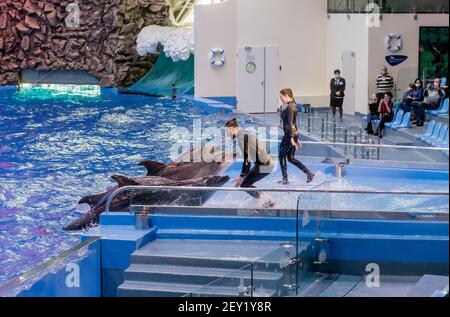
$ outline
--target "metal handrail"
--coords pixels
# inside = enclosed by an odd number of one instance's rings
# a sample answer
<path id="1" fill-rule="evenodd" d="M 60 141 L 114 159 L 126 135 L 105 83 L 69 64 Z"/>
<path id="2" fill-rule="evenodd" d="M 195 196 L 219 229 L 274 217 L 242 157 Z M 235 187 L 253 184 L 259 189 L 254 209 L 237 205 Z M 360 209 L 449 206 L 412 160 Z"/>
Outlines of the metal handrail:
<path id="1" fill-rule="evenodd" d="M 245 188 L 215 187 L 192 187 L 158 186 L 126 186 L 116 190 L 111 194 L 106 202 L 105 212 L 109 214 L 112 200 L 118 195 L 124 192 L 134 190 L 152 190 L 156 191 L 167 190 L 192 191 L 239 192 L 266 192 L 297 193 L 318 193 L 341 194 L 372 194 L 395 195 L 405 195 L 412 196 L 416 195 L 429 196 L 448 196 L 449 192 L 441 191 L 443 192 L 431 191 L 417 191 L 413 192 L 409 191 L 394 191 L 372 190 L 371 191 L 365 190 L 324 190 L 316 189 L 312 190 L 304 189 L 285 189 L 287 188 L 271 189 Z M 182 205 L 177 207 L 183 207 Z"/>
<path id="2" fill-rule="evenodd" d="M 20 276 L 5 284 L 0 286 L 0 295 L 7 291 L 19 286 L 33 277 L 44 270 L 52 266 L 61 262 L 65 259 L 84 248 L 100 240 L 100 237 L 93 237 L 93 238 L 86 240 L 64 252 L 49 260 L 26 273 Z"/>

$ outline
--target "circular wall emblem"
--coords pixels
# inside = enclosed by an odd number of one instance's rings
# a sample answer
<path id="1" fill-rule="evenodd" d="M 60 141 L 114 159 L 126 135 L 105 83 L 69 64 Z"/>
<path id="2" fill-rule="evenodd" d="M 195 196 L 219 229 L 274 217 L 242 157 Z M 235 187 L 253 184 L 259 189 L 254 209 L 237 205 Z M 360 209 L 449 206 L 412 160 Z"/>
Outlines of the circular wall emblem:
<path id="1" fill-rule="evenodd" d="M 247 63 L 246 67 L 246 71 L 249 73 L 254 73 L 256 70 L 256 64 L 254 62 L 250 62 L 248 63 Z"/>

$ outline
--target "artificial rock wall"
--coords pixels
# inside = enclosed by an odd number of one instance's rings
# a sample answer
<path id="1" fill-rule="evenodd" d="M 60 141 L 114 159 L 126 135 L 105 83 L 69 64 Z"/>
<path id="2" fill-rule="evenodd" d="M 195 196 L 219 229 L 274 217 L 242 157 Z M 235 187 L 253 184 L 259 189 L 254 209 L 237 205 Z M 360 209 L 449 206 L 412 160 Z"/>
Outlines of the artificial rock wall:
<path id="1" fill-rule="evenodd" d="M 146 25 L 170 25 L 169 8 L 162 0 L 48 0 L 44 1 L 32 0 L 0 0 L 0 85 L 13 85 L 17 83 L 21 69 L 54 70 L 83 70 L 100 79 L 103 86 L 109 87 L 114 86 L 121 87 L 131 85 L 147 73 L 155 60 L 153 56 L 139 57 L 136 52 L 136 41 L 139 31 Z M 75 2 L 79 6 L 79 23 L 66 22 L 66 18 L 74 16 L 72 11 L 66 9 Z"/>

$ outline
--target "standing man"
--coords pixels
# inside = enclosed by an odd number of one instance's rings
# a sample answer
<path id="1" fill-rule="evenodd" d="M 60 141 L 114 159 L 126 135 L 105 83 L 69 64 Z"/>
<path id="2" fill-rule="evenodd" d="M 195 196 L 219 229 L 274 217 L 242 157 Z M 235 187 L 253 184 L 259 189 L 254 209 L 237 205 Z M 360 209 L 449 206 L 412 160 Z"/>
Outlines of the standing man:
<path id="1" fill-rule="evenodd" d="M 388 73 L 388 70 L 386 66 L 382 66 L 380 75 L 377 78 L 377 84 L 376 82 L 377 88 L 377 93 L 379 100 L 383 99 L 386 93 L 392 93 L 393 95 L 394 85 L 394 79 L 391 74 Z"/>
<path id="2" fill-rule="evenodd" d="M 335 77 L 331 80 L 330 85 L 331 94 L 330 95 L 330 105 L 332 109 L 333 119 L 334 121 L 336 118 L 336 108 L 339 108 L 340 118 L 342 121 L 343 115 L 343 104 L 345 95 L 346 83 L 345 79 L 341 77 L 341 71 L 338 69 L 334 71 Z"/>

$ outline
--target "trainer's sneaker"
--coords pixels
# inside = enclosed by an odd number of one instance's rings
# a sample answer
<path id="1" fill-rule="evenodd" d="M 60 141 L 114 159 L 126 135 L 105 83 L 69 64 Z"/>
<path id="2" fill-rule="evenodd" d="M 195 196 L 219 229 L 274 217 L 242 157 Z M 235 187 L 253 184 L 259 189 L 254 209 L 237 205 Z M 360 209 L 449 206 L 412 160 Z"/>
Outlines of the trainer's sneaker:
<path id="1" fill-rule="evenodd" d="M 269 200 L 267 201 L 263 204 L 263 208 L 270 209 L 270 208 L 274 208 L 275 206 L 275 202 L 271 201 L 273 200 Z"/>
<path id="2" fill-rule="evenodd" d="M 308 184 L 312 183 L 316 175 L 313 173 L 312 173 L 308 175 L 307 180 L 307 184 Z"/>

